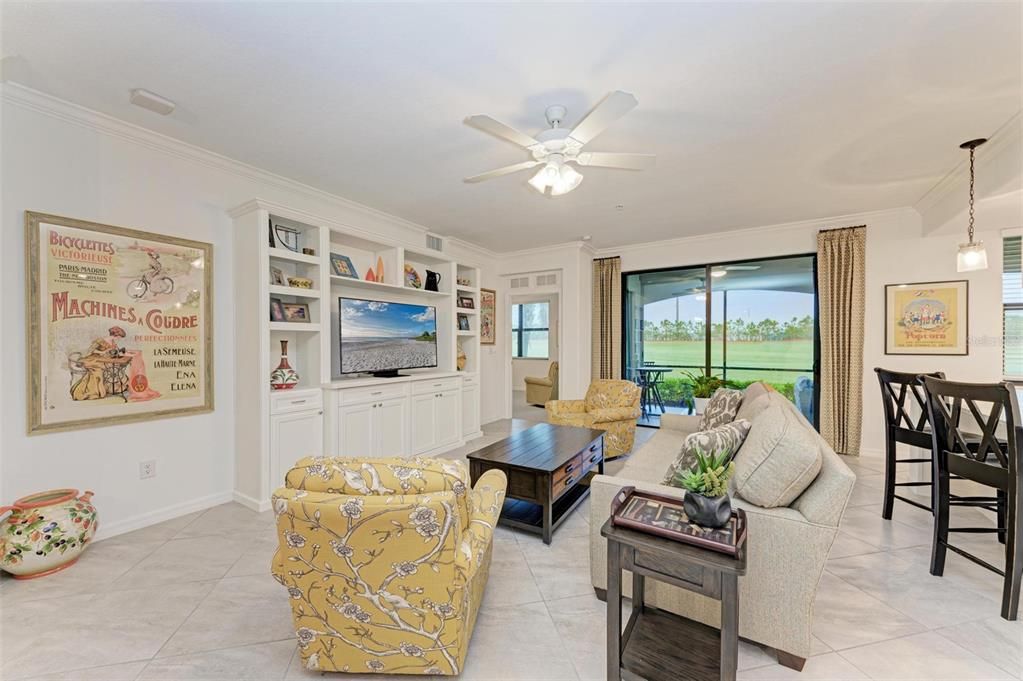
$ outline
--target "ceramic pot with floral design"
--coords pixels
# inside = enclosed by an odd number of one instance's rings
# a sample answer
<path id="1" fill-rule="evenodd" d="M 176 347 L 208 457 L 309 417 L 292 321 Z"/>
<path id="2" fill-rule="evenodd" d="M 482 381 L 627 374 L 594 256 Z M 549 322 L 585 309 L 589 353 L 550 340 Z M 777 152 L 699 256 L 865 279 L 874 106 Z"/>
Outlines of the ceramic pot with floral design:
<path id="1" fill-rule="evenodd" d="M 300 379 L 299 375 L 290 365 L 288 361 L 288 340 L 281 340 L 281 357 L 279 365 L 272 371 L 270 379 L 271 390 L 283 390 L 292 389 L 299 383 Z"/>
<path id="2" fill-rule="evenodd" d="M 17 500 L 10 506 L 0 507 L 0 517 L 10 510 L 10 515 L 0 521 L 0 568 L 19 579 L 27 579 L 51 574 L 71 566 L 80 556 L 95 534 L 98 525 L 96 508 L 90 502 L 93 492 L 87 491 L 80 495 L 77 489 L 58 489 L 32 494 Z"/>

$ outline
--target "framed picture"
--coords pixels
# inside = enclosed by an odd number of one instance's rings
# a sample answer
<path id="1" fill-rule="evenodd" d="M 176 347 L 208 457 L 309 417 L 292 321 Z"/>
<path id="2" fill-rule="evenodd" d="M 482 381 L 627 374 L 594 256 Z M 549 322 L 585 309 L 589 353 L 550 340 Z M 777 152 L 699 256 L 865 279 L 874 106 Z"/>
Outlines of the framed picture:
<path id="1" fill-rule="evenodd" d="M 470 331 L 470 323 L 469 319 L 467 315 L 459 314 L 458 317 L 458 329 L 462 331 Z"/>
<path id="2" fill-rule="evenodd" d="M 270 281 L 271 285 L 282 286 L 286 286 L 288 285 L 283 271 L 279 268 L 274 266 L 270 266 Z"/>
<path id="3" fill-rule="evenodd" d="M 137 230 L 26 211 L 27 329 L 27 370 L 29 401 L 28 434 L 36 434 L 213 411 L 213 353 L 212 316 L 213 248 L 211 244 Z"/>
<path id="4" fill-rule="evenodd" d="M 281 303 L 284 317 L 283 321 L 298 323 L 310 323 L 310 317 L 309 306 L 305 303 Z"/>
<path id="5" fill-rule="evenodd" d="M 481 344 L 496 344 L 496 291 L 490 289 L 480 288 L 480 340 Z"/>
<path id="6" fill-rule="evenodd" d="M 886 285 L 885 326 L 885 355 L 968 355 L 968 280 L 951 281 L 896 284 Z"/>
<path id="7" fill-rule="evenodd" d="M 285 321 L 285 314 L 282 302 L 279 298 L 270 298 L 270 320 L 276 322 Z"/>
<path id="8" fill-rule="evenodd" d="M 277 244 L 282 247 L 294 252 L 300 252 L 300 232 L 294 228 L 274 222 L 272 230 L 272 236 L 276 237 Z"/>
<path id="9" fill-rule="evenodd" d="M 330 256 L 332 271 L 334 275 L 339 276 L 358 279 L 359 276 L 353 263 L 349 257 L 341 254 L 331 253 Z"/>
<path id="10" fill-rule="evenodd" d="M 457 304 L 459 308 L 468 309 L 475 309 L 474 299 L 470 296 L 459 296 Z"/>

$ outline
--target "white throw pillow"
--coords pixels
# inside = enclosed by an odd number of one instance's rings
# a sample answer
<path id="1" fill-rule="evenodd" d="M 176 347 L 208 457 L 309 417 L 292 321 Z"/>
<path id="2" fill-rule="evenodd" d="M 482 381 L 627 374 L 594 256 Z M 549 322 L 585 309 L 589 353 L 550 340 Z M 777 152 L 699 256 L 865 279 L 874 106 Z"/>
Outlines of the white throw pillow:
<path id="1" fill-rule="evenodd" d="M 771 398 L 771 403 L 754 417 L 749 435 L 735 457 L 734 486 L 738 495 L 756 505 L 767 508 L 788 506 L 814 481 L 823 464 L 817 441 L 818 435 L 793 411 L 775 401 L 785 399 L 779 395 Z"/>

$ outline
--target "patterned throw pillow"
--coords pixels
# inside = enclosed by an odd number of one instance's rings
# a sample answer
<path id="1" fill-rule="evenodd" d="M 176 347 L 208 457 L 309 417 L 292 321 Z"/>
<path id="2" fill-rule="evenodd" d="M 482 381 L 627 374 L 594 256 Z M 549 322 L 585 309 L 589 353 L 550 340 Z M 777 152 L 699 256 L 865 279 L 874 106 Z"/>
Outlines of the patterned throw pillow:
<path id="1" fill-rule="evenodd" d="M 701 431 L 712 429 L 724 424 L 732 422 L 735 418 L 743 398 L 743 391 L 724 388 L 719 388 L 710 398 L 705 408 L 699 427 Z"/>
<path id="2" fill-rule="evenodd" d="M 751 425 L 749 421 L 740 419 L 709 430 L 694 432 L 686 437 L 675 459 L 666 472 L 662 484 L 677 486 L 674 481 L 676 476 L 679 472 L 690 470 L 696 465 L 696 452 L 718 455 L 727 452 L 730 461 L 744 441 L 750 430 Z"/>

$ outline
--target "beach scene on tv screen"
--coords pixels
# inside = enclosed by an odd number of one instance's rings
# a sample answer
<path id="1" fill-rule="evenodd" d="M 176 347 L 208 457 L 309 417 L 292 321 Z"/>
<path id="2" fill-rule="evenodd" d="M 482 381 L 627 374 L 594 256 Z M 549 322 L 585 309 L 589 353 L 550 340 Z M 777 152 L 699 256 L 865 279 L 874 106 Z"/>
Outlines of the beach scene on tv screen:
<path id="1" fill-rule="evenodd" d="M 340 298 L 341 373 L 371 372 L 407 368 L 437 366 L 437 348 L 435 308 L 429 306 Z"/>

